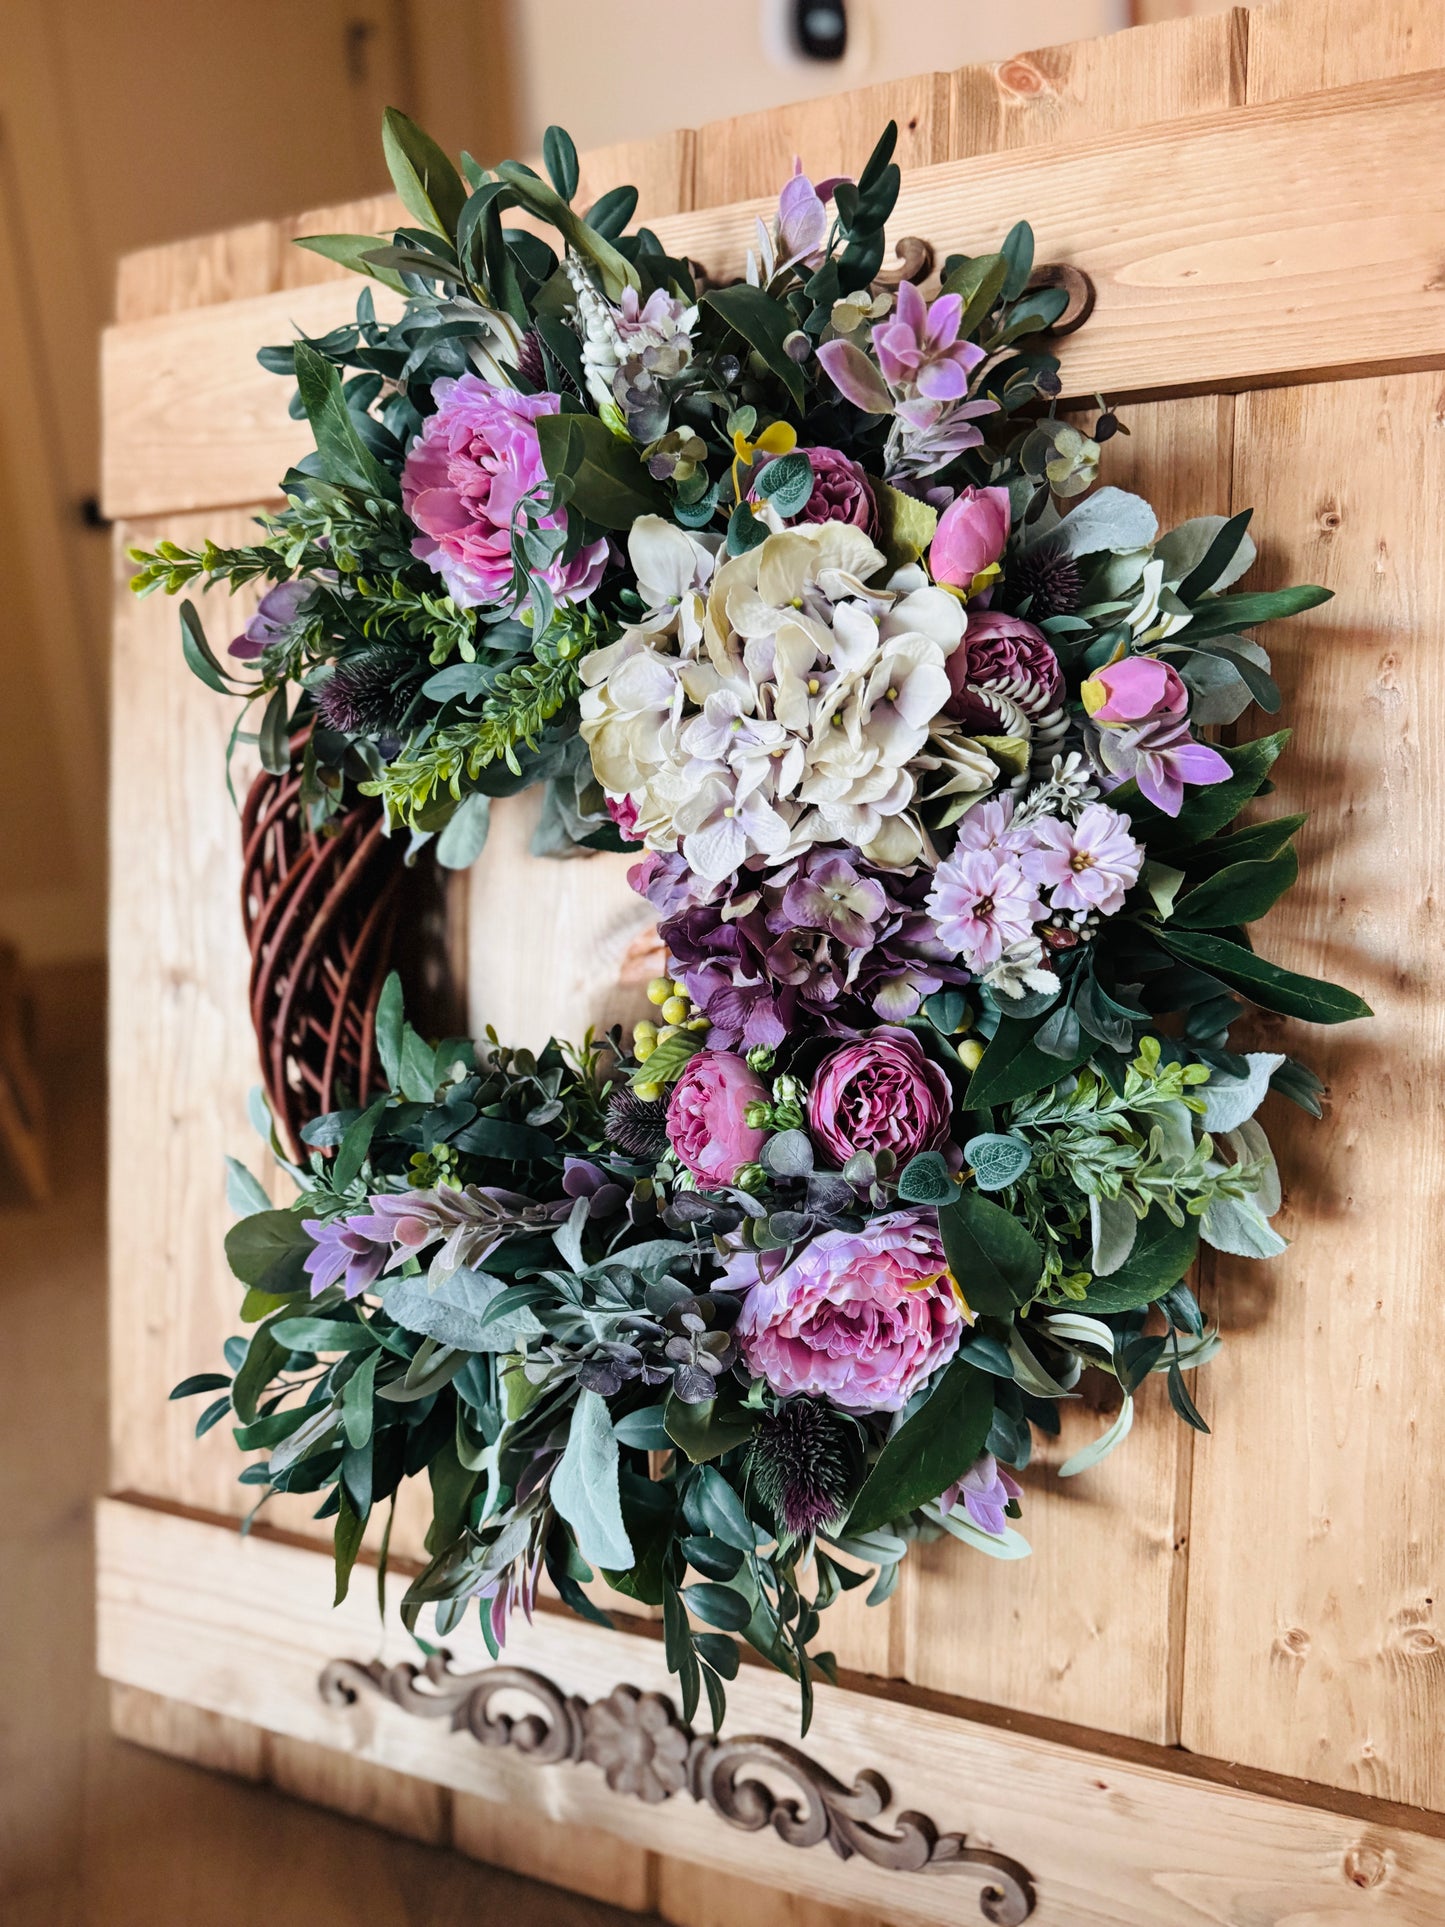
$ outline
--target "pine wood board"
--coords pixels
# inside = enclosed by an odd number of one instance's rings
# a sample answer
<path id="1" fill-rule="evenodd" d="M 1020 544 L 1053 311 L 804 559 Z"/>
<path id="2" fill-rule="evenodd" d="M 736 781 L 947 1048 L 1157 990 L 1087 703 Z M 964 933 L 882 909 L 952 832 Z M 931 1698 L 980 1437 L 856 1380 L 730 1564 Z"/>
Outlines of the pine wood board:
<path id="1" fill-rule="evenodd" d="M 823 1688 L 805 1749 L 846 1782 L 864 1766 L 883 1771 L 897 1800 L 1025 1862 L 1039 1890 L 1034 1927 L 1304 1927 L 1371 1918 L 1399 1927 L 1436 1927 L 1445 1874 L 1445 1840 L 1380 1818 L 1314 1806 L 1175 1772 L 1154 1760 L 1122 1757 L 848 1690 Z M 315 1689 L 320 1668 L 333 1657 L 370 1658 L 380 1643 L 372 1605 L 358 1596 L 334 1613 L 326 1606 L 321 1557 L 310 1549 L 108 1500 L 99 1508 L 99 1665 L 107 1677 L 244 1717 L 256 1724 L 488 1799 L 503 1799 L 576 1825 L 609 1831 L 731 1874 L 745 1851 L 750 1881 L 883 1917 L 897 1927 L 938 1927 L 971 1917 L 972 1895 L 964 1880 L 910 1877 L 787 1847 L 764 1832 L 742 1840 L 704 1809 L 679 1799 L 654 1808 L 609 1792 L 601 1775 L 587 1768 L 531 1766 L 366 1695 L 351 1709 L 326 1706 Z M 507 1662 L 528 1667 L 591 1699 L 621 1681 L 671 1693 L 659 1641 L 543 1614 L 508 1641 Z M 730 1690 L 730 1730 L 796 1737 L 793 1688 L 764 1669 L 746 1666 Z M 460 1668 L 487 1664 L 479 1633 L 465 1626 L 450 1641 Z M 403 1656 L 407 1641 L 394 1624 L 380 1641 L 389 1659 Z"/>
<path id="2" fill-rule="evenodd" d="M 1083 1399 L 1062 1404 L 1059 1440 L 1036 1439 L 1035 1461 L 1026 1473 L 1022 1532 L 1034 1549 L 1030 1560 L 996 1563 L 950 1541 L 915 1550 L 904 1566 L 897 1603 L 906 1620 L 901 1671 L 911 1680 L 938 1690 L 1163 1743 L 1177 1741 L 1192 1436 L 1170 1409 L 1161 1379 L 1150 1381 L 1138 1399 L 1135 1427 L 1125 1447 L 1094 1469 L 1063 1482 L 1056 1477 L 1057 1466 L 1105 1428 L 1117 1406 L 1097 1403 L 1111 1384 L 1091 1377 Z M 1165 530 L 1192 515 L 1230 511 L 1233 397 L 1199 397 L 1128 407 L 1121 414 L 1130 433 L 1113 438 L 1105 449 L 1105 476 L 1112 485 L 1145 493 Z"/>
<path id="3" fill-rule="evenodd" d="M 950 156 L 950 83 L 948 75 L 929 73 L 709 123 L 697 130 L 693 207 L 710 208 L 759 196 L 769 200 L 775 212 L 778 192 L 800 158 L 808 176 L 816 182 L 835 176 L 857 177 L 888 120 L 897 123 L 898 139 L 894 159 L 904 170 L 944 160 Z"/>
<path id="4" fill-rule="evenodd" d="M 1240 105 L 1245 97 L 1246 11 L 1241 7 L 1206 16 L 1165 20 L 1096 38 L 1018 54 L 1007 60 L 964 67 L 952 76 L 952 127 L 950 159 L 1006 151 L 1184 118 Z"/>
<path id="5" fill-rule="evenodd" d="M 1445 361 L 1445 279 L 1438 274 L 1445 224 L 1434 189 L 1436 135 L 1445 103 L 1445 74 L 1429 73 L 1101 137 L 941 164 L 906 175 L 890 232 L 925 234 L 940 255 L 994 245 L 1022 213 L 1034 223 L 1040 260 L 1073 261 L 1093 276 L 1099 301 L 1089 326 L 1061 344 L 1068 392 L 1236 389 L 1299 377 Z M 254 363 L 256 344 L 288 337 L 293 322 L 316 332 L 349 316 L 355 292 L 331 281 L 206 311 L 179 313 L 108 330 L 105 345 L 105 501 L 113 517 L 265 499 L 304 444 L 305 430 L 286 415 L 287 385 Z M 772 216 L 773 199 L 660 218 L 652 224 L 668 247 L 696 255 L 716 274 L 740 274 L 758 215 Z M 1370 275 L 1371 301 L 1358 300 L 1360 275 Z"/>
<path id="6" fill-rule="evenodd" d="M 1438 656 L 1445 591 L 1432 505 L 1445 493 L 1445 381 L 1433 374 L 1251 395 L 1239 403 L 1235 501 L 1255 503 L 1267 581 L 1320 581 L 1336 591 L 1333 603 L 1266 633 L 1294 737 L 1269 808 L 1313 812 L 1301 839 L 1302 880 L 1256 933 L 1262 955 L 1355 986 L 1375 1008 L 1375 1020 L 1319 1032 L 1274 1019 L 1258 1026 L 1267 1048 L 1294 1048 L 1329 1084 L 1327 1117 L 1316 1125 L 1271 1099 L 1285 1181 L 1288 1254 L 1266 1265 L 1216 1260 L 1218 1311 L 1231 1342 L 1200 1383 L 1215 1435 L 1196 1452 L 1184 1732 L 1186 1745 L 1426 1806 L 1445 1806 L 1442 1522 L 1434 1468 L 1445 1459 L 1445 1424 L 1436 1390 L 1445 1359 L 1438 1290 L 1445 1133 L 1445 974 L 1435 884 L 1445 858 L 1439 807 L 1445 691 Z"/>
<path id="7" fill-rule="evenodd" d="M 1363 81 L 1445 67 L 1445 11 L 1436 0 L 1271 0 L 1271 4 L 1252 8 L 1248 16 L 1248 101 L 1263 103 Z"/>

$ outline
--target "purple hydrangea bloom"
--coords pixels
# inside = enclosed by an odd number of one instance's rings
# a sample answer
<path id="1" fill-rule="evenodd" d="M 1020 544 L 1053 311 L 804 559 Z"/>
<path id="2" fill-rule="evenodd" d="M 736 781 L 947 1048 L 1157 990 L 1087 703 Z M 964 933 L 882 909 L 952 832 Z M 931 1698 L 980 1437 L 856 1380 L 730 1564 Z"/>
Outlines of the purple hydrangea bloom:
<path id="1" fill-rule="evenodd" d="M 934 990 L 968 980 L 944 946 L 925 908 L 929 875 L 883 871 L 824 845 L 766 876 L 745 870 L 714 894 L 675 857 L 637 865 L 632 879 L 663 917 L 658 929 L 690 998 L 710 1023 L 709 1045 L 719 1049 L 779 1044 L 801 1023 L 814 1023 L 831 1032 L 844 1033 L 913 1015 Z"/>

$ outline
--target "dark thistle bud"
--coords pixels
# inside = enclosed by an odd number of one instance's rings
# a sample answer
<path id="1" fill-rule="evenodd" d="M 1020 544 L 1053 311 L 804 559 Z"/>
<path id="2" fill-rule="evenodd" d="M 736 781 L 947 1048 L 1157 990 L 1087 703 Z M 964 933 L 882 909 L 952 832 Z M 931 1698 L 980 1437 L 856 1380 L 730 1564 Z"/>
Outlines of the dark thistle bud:
<path id="1" fill-rule="evenodd" d="M 548 385 L 545 366 L 540 339 L 535 330 L 529 329 L 523 334 L 519 346 L 517 370 L 536 392 L 546 389 Z"/>
<path id="2" fill-rule="evenodd" d="M 799 1396 L 780 1405 L 764 1419 L 749 1451 L 748 1472 L 758 1494 L 788 1539 L 799 1540 L 837 1524 L 845 1514 L 851 1467 L 850 1435 L 843 1420 L 824 1402 Z"/>
<path id="3" fill-rule="evenodd" d="M 367 735 L 397 728 L 408 704 L 417 664 L 414 654 L 385 645 L 375 645 L 359 650 L 341 661 L 315 695 L 317 711 L 324 726 L 348 735 Z"/>
<path id="4" fill-rule="evenodd" d="M 663 1101 L 641 1099 L 629 1088 L 623 1087 L 614 1092 L 609 1101 L 604 1128 L 608 1140 L 632 1157 L 649 1160 L 659 1159 L 669 1149 L 666 1130 L 667 1106 Z"/>
<path id="5" fill-rule="evenodd" d="M 1027 619 L 1036 624 L 1053 616 L 1072 614 L 1078 609 L 1082 590 L 1081 574 L 1077 561 L 1069 555 L 1042 547 L 1020 555 L 1009 563 L 1007 582 L 1009 600 L 1015 609 L 1022 609 Z"/>

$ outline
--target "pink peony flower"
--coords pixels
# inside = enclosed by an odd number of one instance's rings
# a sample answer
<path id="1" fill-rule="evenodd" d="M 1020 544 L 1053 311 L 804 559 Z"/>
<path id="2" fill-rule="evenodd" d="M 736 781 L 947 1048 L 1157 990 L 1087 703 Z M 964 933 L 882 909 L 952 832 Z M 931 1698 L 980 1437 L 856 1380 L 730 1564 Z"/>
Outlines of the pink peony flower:
<path id="1" fill-rule="evenodd" d="M 996 964 L 1007 949 L 1032 937 L 1034 925 L 1047 914 L 1033 884 L 1026 878 L 1017 857 L 1007 850 L 956 850 L 936 871 L 927 904 L 941 938 L 974 972 L 982 972 Z"/>
<path id="2" fill-rule="evenodd" d="M 953 1097 L 946 1074 L 927 1058 L 913 1033 L 903 1028 L 882 1027 L 860 1042 L 841 1046 L 821 1062 L 807 1106 L 809 1129 L 816 1143 L 842 1165 L 856 1152 L 891 1151 L 901 1164 L 918 1152 L 939 1148 L 948 1141 Z"/>
<path id="3" fill-rule="evenodd" d="M 1080 698 L 1086 711 L 1096 725 L 1127 725 L 1185 715 L 1188 705 L 1187 689 L 1175 670 L 1165 662 L 1151 656 L 1128 656 L 1100 668 L 1080 685 Z"/>
<path id="4" fill-rule="evenodd" d="M 953 693 L 947 712 L 970 729 L 986 731 L 996 728 L 1002 719 L 999 709 L 988 700 L 991 690 L 1014 701 L 1035 721 L 1057 707 L 1063 696 L 1063 681 L 1056 654 L 1041 631 L 1022 618 L 990 610 L 970 610 L 965 636 L 946 664 Z"/>
<path id="5" fill-rule="evenodd" d="M 757 1252 L 738 1253 L 723 1267 L 729 1288 L 747 1291 L 735 1332 L 748 1368 L 782 1396 L 801 1394 L 824 1397 L 846 1411 L 899 1411 L 927 1378 L 954 1356 L 970 1314 L 960 1302 L 948 1272 L 933 1211 L 906 1211 L 875 1219 L 858 1233 L 829 1230 L 810 1241 L 786 1267 L 769 1276 Z"/>
<path id="6" fill-rule="evenodd" d="M 1048 816 L 1028 826 L 1035 843 L 1022 857 L 1024 872 L 1034 883 L 1050 888 L 1053 908 L 1077 911 L 1096 910 L 1107 917 L 1122 908 L 1127 891 L 1137 881 L 1145 851 L 1130 834 L 1127 818 L 1104 804 L 1094 803 L 1084 808 L 1076 824 Z"/>
<path id="7" fill-rule="evenodd" d="M 546 482 L 535 423 L 537 417 L 558 412 L 558 396 L 548 393 L 524 395 L 466 374 L 437 381 L 432 390 L 438 406 L 407 454 L 402 477 L 403 507 L 421 532 L 411 548 L 441 575 L 453 600 L 464 606 L 501 602 L 509 596 L 513 573 L 511 539 L 520 501 Z M 597 589 L 607 562 L 606 540 L 583 547 L 569 561 L 555 560 L 539 573 L 559 601 L 578 602 Z M 565 511 L 539 519 L 541 529 L 566 527 Z"/>
<path id="8" fill-rule="evenodd" d="M 934 580 L 968 591 L 975 578 L 1001 561 L 1010 531 L 1010 503 L 1008 489 L 1001 487 L 976 488 L 964 487 L 939 520 L 929 551 L 929 567 Z"/>
<path id="9" fill-rule="evenodd" d="M 693 1055 L 674 1088 L 668 1110 L 666 1128 L 669 1141 L 680 1161 L 701 1183 L 717 1185 L 731 1184 L 740 1166 L 757 1160 L 765 1139 L 764 1130 L 746 1125 L 745 1112 L 749 1103 L 769 1101 L 768 1090 L 742 1057 L 727 1052 L 704 1050 Z"/>
<path id="10" fill-rule="evenodd" d="M 856 526 L 872 537 L 878 530 L 877 506 L 872 485 L 860 465 L 839 451 L 828 447 L 810 447 L 804 450 L 813 469 L 814 481 L 812 493 L 802 509 L 791 519 L 794 524 L 840 521 Z"/>

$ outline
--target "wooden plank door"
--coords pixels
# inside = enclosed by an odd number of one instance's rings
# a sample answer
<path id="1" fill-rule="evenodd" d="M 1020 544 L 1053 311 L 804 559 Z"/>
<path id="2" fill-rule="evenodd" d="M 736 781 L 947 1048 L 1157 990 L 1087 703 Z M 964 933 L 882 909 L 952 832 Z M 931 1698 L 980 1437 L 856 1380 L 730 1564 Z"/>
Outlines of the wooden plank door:
<path id="1" fill-rule="evenodd" d="M 1433 903 L 1444 580 L 1436 552 L 1445 411 L 1445 226 L 1439 207 L 1445 16 L 1422 0 L 1281 0 L 735 121 L 586 158 L 589 181 L 638 180 L 646 217 L 673 244 L 725 266 L 796 148 L 816 175 L 855 168 L 890 113 L 903 127 L 904 215 L 937 243 L 983 248 L 1018 214 L 1036 219 L 1043 258 L 1074 259 L 1096 276 L 1100 308 L 1064 358 L 1071 394 L 1111 382 L 1132 434 L 1109 445 L 1106 479 L 1146 493 L 1165 519 L 1256 505 L 1264 581 L 1324 580 L 1337 599 L 1273 640 L 1297 746 L 1278 772 L 1286 806 L 1314 809 L 1302 884 L 1270 920 L 1270 954 L 1358 985 L 1380 1013 L 1376 1024 L 1300 1045 L 1332 1086 L 1325 1123 L 1274 1119 L 1289 1188 L 1292 1253 L 1269 1267 L 1210 1261 L 1201 1285 L 1230 1342 L 1200 1388 L 1214 1435 L 1196 1442 L 1148 1390 L 1128 1450 L 1066 1487 L 1048 1469 L 1106 1419 L 1079 1408 L 1026 1482 L 1032 1561 L 1000 1567 L 947 1545 L 916 1555 L 886 1610 L 833 1609 L 844 1690 L 822 1696 L 817 1744 L 838 1776 L 880 1766 L 902 1799 L 1033 1868 L 1043 1927 L 1438 1920 L 1445 1883 L 1439 1511 L 1429 1470 L 1445 1455 L 1445 1424 L 1427 1390 L 1445 1355 L 1434 1310 L 1434 1208 L 1442 1134 Z M 575 1770 L 476 1760 L 438 1730 L 419 1740 L 400 1714 L 324 1707 L 313 1690 L 317 1663 L 377 1636 L 327 1613 L 316 1526 L 298 1508 L 238 1551 L 232 1449 L 163 1403 L 169 1384 L 210 1357 L 235 1316 L 221 1255 L 220 1153 L 245 1151 L 244 1093 L 253 1073 L 233 904 L 239 861 L 218 778 L 223 717 L 177 667 L 170 610 L 118 602 L 114 879 L 114 1490 L 102 1535 L 102 1655 L 127 1729 L 395 1826 L 698 1927 L 745 1913 L 762 1927 L 974 1918 L 953 1888 L 732 1836 L 705 1812 L 630 1811 Z M 265 498 L 296 437 L 250 352 L 298 319 L 339 319 L 353 297 L 320 260 L 283 249 L 306 217 L 133 261 L 109 355 L 109 504 L 137 540 L 219 533 Z M 462 906 L 473 1020 L 522 1037 L 625 1011 L 646 938 L 617 861 L 558 866 L 558 920 L 601 961 L 575 980 L 511 954 L 498 911 L 525 879 L 528 803 L 507 805 Z M 658 1662 L 643 1627 L 602 1637 L 545 1614 L 524 1644 L 531 1663 L 587 1694 L 609 1677 L 651 1683 Z M 793 1730 L 787 1693 L 747 1680 L 745 1710 L 780 1738 Z M 327 225 L 370 228 L 391 218 L 386 203 L 327 215 Z M 417 1520 L 401 1519 L 394 1546 L 419 1552 Z"/>

